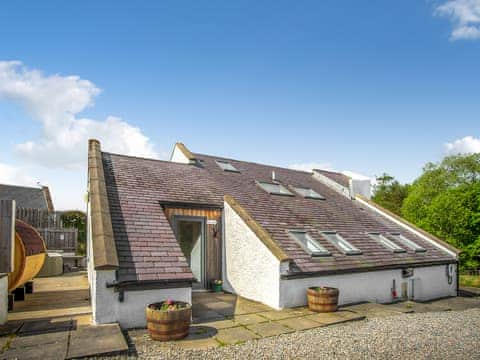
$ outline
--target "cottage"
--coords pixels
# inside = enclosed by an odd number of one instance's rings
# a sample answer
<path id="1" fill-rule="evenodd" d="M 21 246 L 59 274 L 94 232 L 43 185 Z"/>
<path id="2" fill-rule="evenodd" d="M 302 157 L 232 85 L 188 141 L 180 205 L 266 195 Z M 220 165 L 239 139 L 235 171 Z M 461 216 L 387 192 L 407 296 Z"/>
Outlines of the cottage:
<path id="1" fill-rule="evenodd" d="M 180 143 L 175 144 L 170 161 L 146 159 L 102 152 L 99 141 L 89 140 L 88 256 L 93 315 L 96 323 L 120 322 L 123 327 L 145 326 L 144 306 L 148 303 L 169 298 L 191 302 L 192 291 L 210 288 L 214 280 L 222 279 L 225 290 L 278 309 L 306 305 L 306 288 L 316 285 L 334 286 L 340 289 L 340 304 L 368 301 L 387 303 L 401 298 L 423 300 L 456 295 L 458 250 L 369 201 L 370 185 L 368 181 L 357 181 L 339 173 L 317 170 L 312 173 L 193 153 Z"/>

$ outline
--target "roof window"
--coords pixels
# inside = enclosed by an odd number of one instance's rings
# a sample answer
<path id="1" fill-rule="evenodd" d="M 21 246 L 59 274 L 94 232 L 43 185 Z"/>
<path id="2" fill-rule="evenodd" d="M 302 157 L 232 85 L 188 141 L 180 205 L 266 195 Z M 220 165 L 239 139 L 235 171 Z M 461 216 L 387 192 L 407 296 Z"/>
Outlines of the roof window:
<path id="1" fill-rule="evenodd" d="M 390 240 L 383 235 L 379 233 L 369 233 L 368 235 L 375 240 L 388 249 L 395 253 L 402 253 L 407 251 L 395 243 Z"/>
<path id="2" fill-rule="evenodd" d="M 294 194 L 290 192 L 287 188 L 280 184 L 276 183 L 261 182 L 257 182 L 260 187 L 267 192 L 271 194 L 278 195 L 290 196 L 294 196 Z"/>
<path id="3" fill-rule="evenodd" d="M 297 187 L 293 187 L 294 190 L 300 195 L 305 198 L 316 199 L 320 199 L 324 200 L 326 198 L 325 197 L 321 195 L 314 190 L 310 188 Z"/>
<path id="4" fill-rule="evenodd" d="M 321 232 L 321 234 L 329 241 L 343 252 L 348 255 L 357 255 L 362 254 L 362 251 L 358 249 L 351 244 L 343 238 L 336 232 L 330 231 Z"/>
<path id="5" fill-rule="evenodd" d="M 241 172 L 233 166 L 230 162 L 226 161 L 219 160 L 215 160 L 217 164 L 222 170 L 232 172 Z"/>
<path id="6" fill-rule="evenodd" d="M 426 252 L 427 250 L 421 246 L 417 244 L 411 240 L 399 233 L 390 233 L 390 236 L 404 244 L 408 247 L 416 252 Z"/>
<path id="7" fill-rule="evenodd" d="M 330 252 L 323 247 L 315 240 L 305 231 L 301 230 L 289 230 L 289 235 L 298 242 L 303 249 L 312 256 L 329 256 Z"/>

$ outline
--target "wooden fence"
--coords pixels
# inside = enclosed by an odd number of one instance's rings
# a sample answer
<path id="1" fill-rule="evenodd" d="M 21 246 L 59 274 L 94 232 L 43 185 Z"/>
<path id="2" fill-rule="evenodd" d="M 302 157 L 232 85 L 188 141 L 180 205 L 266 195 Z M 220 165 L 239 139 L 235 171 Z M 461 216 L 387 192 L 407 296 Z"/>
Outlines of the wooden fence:
<path id="1" fill-rule="evenodd" d="M 61 220 L 61 212 L 49 212 L 48 210 L 28 208 L 21 208 L 17 207 L 16 212 L 16 218 L 25 222 L 29 224 L 38 229 L 53 228 L 64 228 L 63 224 Z"/>
<path id="2" fill-rule="evenodd" d="M 77 248 L 78 231 L 74 228 L 64 228 L 60 229 L 49 228 L 45 229 L 37 229 L 43 238 L 45 242 L 46 246 L 48 250 L 62 250 L 65 252 L 75 252 Z"/>
<path id="3" fill-rule="evenodd" d="M 26 208 L 16 208 L 16 215 L 17 219 L 24 221 L 37 229 L 43 238 L 48 250 L 62 250 L 66 252 L 74 252 L 77 250 L 78 238 L 78 230 L 75 228 L 65 227 L 61 219 L 62 212 L 48 212 L 47 210 Z"/>
<path id="4" fill-rule="evenodd" d="M 15 205 L 14 201 L 10 200 L 0 200 L 0 273 L 8 273 L 13 271 L 14 255 L 13 251 L 14 243 L 14 232 L 15 210 Z"/>

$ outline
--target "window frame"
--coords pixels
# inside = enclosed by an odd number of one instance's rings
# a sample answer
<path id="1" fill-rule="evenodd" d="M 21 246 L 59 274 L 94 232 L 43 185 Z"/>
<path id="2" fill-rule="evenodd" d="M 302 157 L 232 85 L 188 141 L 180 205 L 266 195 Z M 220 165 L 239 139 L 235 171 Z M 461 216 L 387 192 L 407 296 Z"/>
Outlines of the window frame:
<path id="1" fill-rule="evenodd" d="M 322 195 L 318 193 L 318 192 L 311 188 L 299 186 L 291 186 L 292 189 L 299 195 L 304 198 L 318 200 L 326 200 L 326 198 Z M 315 195 L 305 195 L 300 191 L 307 191 L 314 194 Z"/>
<path id="2" fill-rule="evenodd" d="M 298 243 L 310 256 L 315 257 L 327 257 L 332 255 L 331 252 L 324 247 L 305 230 L 299 229 L 289 229 L 287 231 L 288 235 Z M 308 241 L 314 244 L 314 246 L 320 249 L 319 251 L 312 251 L 308 246 L 308 245 L 303 242 L 297 237 L 294 234 L 297 233 L 304 234 Z"/>
<path id="3" fill-rule="evenodd" d="M 379 232 L 367 232 L 368 236 L 389 250 L 393 253 L 405 253 L 407 250 L 401 247 L 383 234 Z M 378 239 L 375 237 L 378 236 Z"/>
<path id="4" fill-rule="evenodd" d="M 256 181 L 256 184 L 263 190 L 268 193 L 272 195 L 287 196 L 292 197 L 296 196 L 286 187 L 279 183 L 274 183 L 263 181 Z M 285 192 L 273 192 L 266 189 L 263 185 L 264 184 L 276 186 L 280 186 L 279 187 L 285 190 Z"/>
<path id="5" fill-rule="evenodd" d="M 417 243 L 410 239 L 406 237 L 401 233 L 397 232 L 389 232 L 388 235 L 394 239 L 397 240 L 412 250 L 416 253 L 422 253 L 427 252 L 427 249 L 417 244 Z"/>
<path id="6" fill-rule="evenodd" d="M 229 172 L 240 173 L 240 169 L 239 171 L 231 162 L 224 160 L 220 160 L 216 159 L 215 161 L 217 165 L 218 166 L 224 171 Z M 232 169 L 223 168 L 221 164 L 226 164 L 232 167 Z"/>
<path id="7" fill-rule="evenodd" d="M 363 253 L 362 251 L 353 245 L 345 239 L 336 231 L 321 231 L 320 234 L 328 241 L 332 244 L 343 253 L 350 256 L 355 255 L 362 255 Z M 327 236 L 329 235 L 335 235 L 338 240 L 336 242 L 332 240 Z M 345 246 L 351 248 L 347 250 L 343 248 L 338 244 L 342 242 Z"/>

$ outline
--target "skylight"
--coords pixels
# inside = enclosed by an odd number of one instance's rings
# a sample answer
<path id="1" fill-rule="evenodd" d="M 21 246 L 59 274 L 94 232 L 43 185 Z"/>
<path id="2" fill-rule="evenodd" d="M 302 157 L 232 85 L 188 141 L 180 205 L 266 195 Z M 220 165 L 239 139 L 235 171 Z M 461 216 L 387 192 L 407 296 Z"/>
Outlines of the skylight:
<path id="1" fill-rule="evenodd" d="M 370 238 L 371 237 L 378 242 L 388 249 L 395 253 L 401 253 L 406 252 L 406 250 L 402 248 L 381 234 L 379 233 L 369 233 Z"/>
<path id="2" fill-rule="evenodd" d="M 271 194 L 289 196 L 294 196 L 287 188 L 280 184 L 275 183 L 259 182 L 258 183 L 259 185 L 262 189 Z"/>
<path id="3" fill-rule="evenodd" d="M 216 160 L 217 165 L 223 170 L 225 171 L 234 172 L 239 172 L 239 170 L 234 167 L 230 162 L 226 161 Z"/>
<path id="4" fill-rule="evenodd" d="M 391 233 L 390 235 L 395 239 L 401 242 L 416 252 L 426 252 L 427 250 L 399 233 Z"/>
<path id="5" fill-rule="evenodd" d="M 327 232 L 322 232 L 322 235 L 334 245 L 347 255 L 357 255 L 362 254 L 362 251 L 358 249 L 351 244 L 340 236 L 338 233 L 329 231 Z"/>
<path id="6" fill-rule="evenodd" d="M 325 198 L 314 190 L 310 188 L 294 187 L 295 192 L 297 192 L 297 193 L 305 198 L 318 199 L 325 199 Z"/>
<path id="7" fill-rule="evenodd" d="M 323 247 L 309 235 L 306 231 L 298 230 L 289 230 L 289 235 L 298 242 L 303 249 L 312 256 L 329 256 L 330 252 Z"/>

